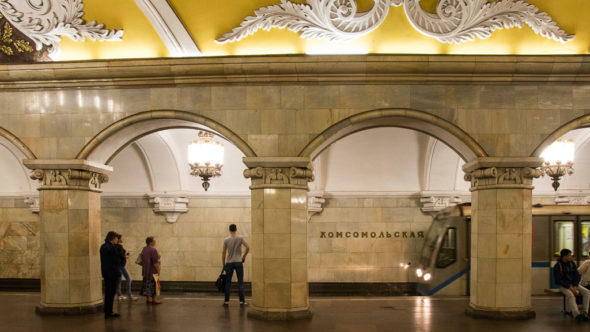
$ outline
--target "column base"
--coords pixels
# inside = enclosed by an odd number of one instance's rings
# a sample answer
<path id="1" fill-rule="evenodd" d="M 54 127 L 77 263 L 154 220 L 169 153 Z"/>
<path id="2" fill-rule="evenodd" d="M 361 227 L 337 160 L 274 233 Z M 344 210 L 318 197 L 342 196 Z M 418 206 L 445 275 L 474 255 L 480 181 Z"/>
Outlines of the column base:
<path id="1" fill-rule="evenodd" d="M 250 318 L 261 320 L 289 321 L 294 320 L 303 320 L 312 318 L 312 311 L 308 308 L 300 310 L 288 311 L 289 310 L 279 311 L 275 310 L 271 311 L 261 310 L 253 308 L 249 308 L 247 313 L 247 317 Z"/>
<path id="2" fill-rule="evenodd" d="M 90 305 L 67 307 L 59 307 L 47 306 L 43 304 L 39 304 L 35 309 L 35 312 L 40 315 L 79 315 L 94 314 L 98 312 L 102 312 L 104 306 L 103 302 Z"/>
<path id="3" fill-rule="evenodd" d="M 536 313 L 531 309 L 519 311 L 511 311 L 489 310 L 483 310 L 474 308 L 470 306 L 465 310 L 465 314 L 473 318 L 483 319 L 504 320 L 523 320 L 532 319 L 536 317 Z"/>

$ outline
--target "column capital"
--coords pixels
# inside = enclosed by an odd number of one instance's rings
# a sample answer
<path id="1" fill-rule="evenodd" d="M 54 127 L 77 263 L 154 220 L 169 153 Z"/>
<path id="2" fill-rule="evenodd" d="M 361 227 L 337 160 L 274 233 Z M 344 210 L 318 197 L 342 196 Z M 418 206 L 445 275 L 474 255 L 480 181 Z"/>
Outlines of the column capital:
<path id="1" fill-rule="evenodd" d="M 46 160 L 31 159 L 23 161 L 24 165 L 33 170 L 30 178 L 39 180 L 41 184 L 38 190 L 83 190 L 101 192 L 101 184 L 108 182 L 108 175 L 113 171 L 112 167 L 89 161 L 80 159 L 72 160 Z"/>
<path id="2" fill-rule="evenodd" d="M 542 166 L 543 159 L 535 157 L 524 157 L 520 158 L 510 157 L 482 157 L 466 163 L 462 168 L 465 173 L 464 179 L 471 182 L 470 191 L 490 189 L 533 189 L 532 180 L 541 176 L 542 172 L 538 167 Z"/>
<path id="3" fill-rule="evenodd" d="M 252 183 L 249 189 L 278 188 L 288 188 L 308 190 L 308 182 L 313 181 L 313 170 L 310 158 L 304 157 L 244 157 L 243 161 L 248 168 L 244 172 L 244 177 L 251 179 Z"/>

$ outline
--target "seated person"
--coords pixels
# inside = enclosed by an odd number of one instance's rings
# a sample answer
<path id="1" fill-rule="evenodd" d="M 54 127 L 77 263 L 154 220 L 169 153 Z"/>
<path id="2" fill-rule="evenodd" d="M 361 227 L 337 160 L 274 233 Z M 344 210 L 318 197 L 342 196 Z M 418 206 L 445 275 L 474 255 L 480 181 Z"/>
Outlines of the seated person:
<path id="1" fill-rule="evenodd" d="M 590 259 L 587 259 L 579 266 L 578 271 L 581 276 L 580 286 L 581 285 L 587 287 L 590 283 Z"/>
<path id="2" fill-rule="evenodd" d="M 576 265 L 573 261 L 572 251 L 568 249 L 562 249 L 560 252 L 560 257 L 553 268 L 553 273 L 555 282 L 559 287 L 560 291 L 566 296 L 566 310 L 570 311 L 576 320 L 588 320 L 588 311 L 590 295 L 590 291 L 579 284 L 581 279 L 581 278 Z M 576 303 L 576 296 L 581 294 L 583 297 L 583 307 L 584 311 L 580 312 Z"/>

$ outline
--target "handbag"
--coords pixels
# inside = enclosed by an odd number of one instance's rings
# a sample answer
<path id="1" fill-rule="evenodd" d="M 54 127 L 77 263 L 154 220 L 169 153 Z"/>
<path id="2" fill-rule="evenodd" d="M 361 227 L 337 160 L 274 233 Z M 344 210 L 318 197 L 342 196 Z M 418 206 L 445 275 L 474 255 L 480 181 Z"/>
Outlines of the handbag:
<path id="1" fill-rule="evenodd" d="M 135 262 L 137 264 L 141 266 L 143 265 L 142 253 L 140 252 Z"/>
<path id="2" fill-rule="evenodd" d="M 159 276 L 158 274 L 153 274 L 153 275 L 155 282 L 156 290 L 155 288 L 156 293 L 155 294 L 156 296 L 160 296 L 161 290 L 161 288 Z"/>
<path id="3" fill-rule="evenodd" d="M 226 276 L 225 271 L 223 268 L 222 271 L 215 283 L 215 285 L 217 288 L 219 292 L 224 292 L 226 283 Z"/>

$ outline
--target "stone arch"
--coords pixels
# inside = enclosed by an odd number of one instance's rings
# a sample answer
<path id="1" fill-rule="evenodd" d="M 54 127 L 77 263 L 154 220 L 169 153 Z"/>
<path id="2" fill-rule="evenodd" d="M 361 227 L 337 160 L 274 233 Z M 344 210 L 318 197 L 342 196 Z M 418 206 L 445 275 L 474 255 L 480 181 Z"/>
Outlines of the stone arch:
<path id="1" fill-rule="evenodd" d="M 313 159 L 326 148 L 331 144 L 340 139 L 356 132 L 378 127 L 400 127 L 419 131 L 436 138 L 442 141 L 454 150 L 466 161 L 470 161 L 479 157 L 486 157 L 487 153 L 469 134 L 454 124 L 437 116 L 425 112 L 407 109 L 382 109 L 380 110 L 373 110 L 353 115 L 334 124 L 315 137 L 298 155 L 302 157 L 309 157 Z"/>
<path id="2" fill-rule="evenodd" d="M 34 153 L 30 150 L 26 144 L 22 142 L 19 138 L 4 128 L 0 127 L 0 140 L 5 141 L 0 143 L 8 143 L 13 146 L 17 148 L 22 154 L 25 158 L 30 159 L 37 159 Z"/>
<path id="3" fill-rule="evenodd" d="M 183 111 L 167 110 L 154 110 L 135 114 L 122 119 L 110 125 L 99 133 L 88 142 L 77 155 L 76 159 L 84 159 L 104 164 L 109 164 L 114 157 L 123 149 L 132 142 L 144 136 L 160 130 L 181 128 L 198 129 L 212 131 L 216 134 L 231 142 L 248 157 L 255 157 L 256 153 L 249 145 L 230 129 L 215 121 L 200 115 Z"/>
<path id="4" fill-rule="evenodd" d="M 544 139 L 535 149 L 530 156 L 533 157 L 540 157 L 543 150 L 556 140 L 570 131 L 576 129 L 590 126 L 590 114 L 587 114 L 572 120 L 561 126 Z"/>

